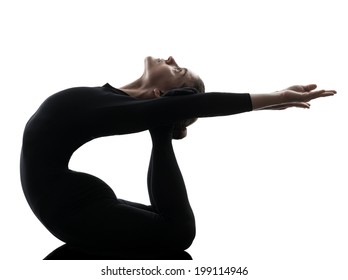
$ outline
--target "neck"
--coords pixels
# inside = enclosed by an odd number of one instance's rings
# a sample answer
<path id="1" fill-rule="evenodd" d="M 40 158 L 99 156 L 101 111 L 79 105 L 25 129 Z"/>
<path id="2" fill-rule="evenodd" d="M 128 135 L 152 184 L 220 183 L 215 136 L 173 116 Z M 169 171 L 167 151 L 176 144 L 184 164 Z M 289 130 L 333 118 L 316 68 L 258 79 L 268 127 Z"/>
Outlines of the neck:
<path id="1" fill-rule="evenodd" d="M 154 98 L 153 90 L 148 87 L 145 82 L 145 80 L 143 76 L 140 77 L 140 78 L 120 88 L 121 90 L 125 92 L 130 96 L 141 99 L 149 99 Z"/>

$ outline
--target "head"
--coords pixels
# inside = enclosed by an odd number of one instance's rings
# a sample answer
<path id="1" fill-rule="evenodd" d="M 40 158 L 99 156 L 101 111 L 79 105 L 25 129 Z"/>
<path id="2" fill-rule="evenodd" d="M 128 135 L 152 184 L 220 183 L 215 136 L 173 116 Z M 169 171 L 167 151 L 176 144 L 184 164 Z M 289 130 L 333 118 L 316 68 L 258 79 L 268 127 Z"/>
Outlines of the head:
<path id="1" fill-rule="evenodd" d="M 143 77 L 146 80 L 147 84 L 152 91 L 153 96 L 156 98 L 160 97 L 170 90 L 175 89 L 186 87 L 190 87 L 196 89 L 200 93 L 205 93 L 205 87 L 203 82 L 200 77 L 191 71 L 186 68 L 179 67 L 174 58 L 170 56 L 167 60 L 162 59 L 158 59 L 151 57 L 147 57 L 145 60 L 145 68 Z M 197 119 L 192 119 L 184 120 L 175 124 L 173 134 L 173 139 L 181 139 L 187 136 L 187 127 L 197 121 Z"/>
<path id="2" fill-rule="evenodd" d="M 204 93 L 205 89 L 204 84 L 200 77 L 191 71 L 186 68 L 179 67 L 174 58 L 170 56 L 167 60 L 157 58 L 149 57 L 145 57 L 145 68 L 143 76 L 148 88 L 151 89 L 154 97 L 160 97 L 166 92 L 172 89 L 186 87 L 191 87 L 196 89 L 199 93 Z"/>

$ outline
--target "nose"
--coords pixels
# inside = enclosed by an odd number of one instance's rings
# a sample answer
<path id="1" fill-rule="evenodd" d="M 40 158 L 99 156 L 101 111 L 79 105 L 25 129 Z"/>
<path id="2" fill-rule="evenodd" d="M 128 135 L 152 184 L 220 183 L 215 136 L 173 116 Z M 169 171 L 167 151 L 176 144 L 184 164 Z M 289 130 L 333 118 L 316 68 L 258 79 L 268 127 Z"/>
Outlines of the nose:
<path id="1" fill-rule="evenodd" d="M 173 65 L 178 66 L 176 62 L 172 56 L 170 56 L 165 62 L 169 65 Z"/>

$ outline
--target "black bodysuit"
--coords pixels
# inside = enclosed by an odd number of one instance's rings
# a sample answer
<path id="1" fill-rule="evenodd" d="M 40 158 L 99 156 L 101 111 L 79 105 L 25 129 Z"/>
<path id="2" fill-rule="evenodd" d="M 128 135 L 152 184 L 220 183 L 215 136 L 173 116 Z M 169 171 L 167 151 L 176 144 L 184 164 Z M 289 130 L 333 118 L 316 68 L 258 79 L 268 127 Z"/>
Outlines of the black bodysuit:
<path id="1" fill-rule="evenodd" d="M 217 93 L 194 94 L 189 89 L 176 90 L 169 96 L 145 100 L 131 97 L 107 84 L 102 87 L 80 87 L 64 90 L 47 98 L 28 122 L 25 128 L 21 156 L 21 180 L 25 196 L 33 212 L 48 230 L 62 241 L 82 247 L 97 248 L 101 250 L 134 249 L 185 249 L 190 246 L 195 236 L 195 226 L 194 217 L 187 197 L 185 185 L 172 148 L 172 134 L 173 124 L 191 118 L 209 117 L 235 114 L 252 110 L 250 94 Z M 149 206 L 118 199 L 112 189 L 100 179 L 89 174 L 73 171 L 68 168 L 69 161 L 74 151 L 87 142 L 98 137 L 139 132 L 149 129 L 153 142 L 153 146 L 148 175 L 148 188 L 151 204 Z"/>

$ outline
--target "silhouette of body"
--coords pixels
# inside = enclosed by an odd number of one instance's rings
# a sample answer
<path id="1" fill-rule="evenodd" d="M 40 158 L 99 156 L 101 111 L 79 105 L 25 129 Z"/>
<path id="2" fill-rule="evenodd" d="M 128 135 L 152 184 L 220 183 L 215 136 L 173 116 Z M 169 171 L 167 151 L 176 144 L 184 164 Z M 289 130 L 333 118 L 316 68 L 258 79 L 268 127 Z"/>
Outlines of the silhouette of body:
<path id="1" fill-rule="evenodd" d="M 154 99 L 138 99 L 130 96 L 122 91 L 107 84 L 102 87 L 81 87 L 64 90 L 48 97 L 28 122 L 24 132 L 20 166 L 22 184 L 25 196 L 32 210 L 45 227 L 59 239 L 73 246 L 99 251 L 126 250 L 185 250 L 190 246 L 195 236 L 195 220 L 188 199 L 184 182 L 176 160 L 172 145 L 172 132 L 174 124 L 185 119 L 229 115 L 253 110 L 249 94 L 219 93 L 196 94 L 188 89 L 176 90 L 174 94 Z M 149 130 L 152 138 L 153 145 L 148 174 L 148 190 L 151 202 L 150 206 L 119 199 L 108 185 L 100 179 L 89 174 L 73 171 L 68 168 L 68 163 L 74 151 L 87 142 L 98 137 L 139 132 Z"/>

